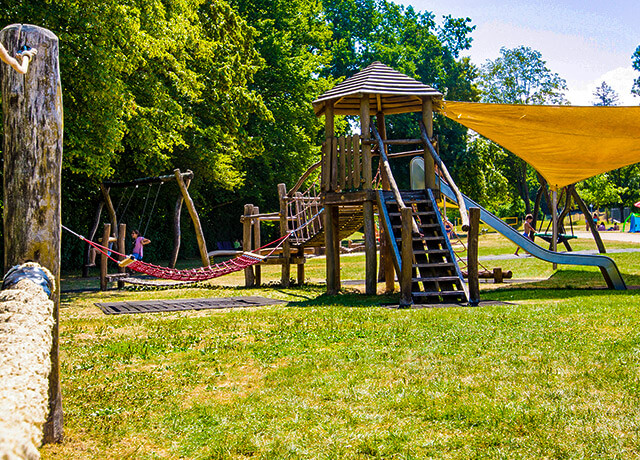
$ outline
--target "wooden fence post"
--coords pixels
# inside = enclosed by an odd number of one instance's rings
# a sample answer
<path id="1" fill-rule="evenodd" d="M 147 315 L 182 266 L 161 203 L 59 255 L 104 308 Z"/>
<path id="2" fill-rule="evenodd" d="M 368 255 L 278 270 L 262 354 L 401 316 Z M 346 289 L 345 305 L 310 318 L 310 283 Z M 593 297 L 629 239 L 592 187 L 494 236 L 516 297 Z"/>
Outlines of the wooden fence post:
<path id="1" fill-rule="evenodd" d="M 126 254 L 126 245 L 125 243 L 127 227 L 124 223 L 119 224 L 117 239 L 117 251 L 122 254 Z M 117 283 L 119 289 L 125 288 L 124 287 L 125 282 L 119 279 Z M 126 273 L 126 267 L 118 267 L 118 273 Z M 118 260 L 123 260 L 126 256 L 118 256 Z M 106 247 L 109 247 L 108 243 Z"/>
<path id="2" fill-rule="evenodd" d="M 478 260 L 478 243 L 480 220 L 480 209 L 475 207 L 469 209 L 469 225 L 467 251 L 468 284 L 469 286 L 469 304 L 472 306 L 477 306 L 480 300 L 479 287 Z"/>
<path id="3" fill-rule="evenodd" d="M 401 235 L 402 240 L 401 245 L 401 262 L 400 285 L 401 291 L 400 308 L 408 308 L 413 304 L 412 295 L 412 280 L 413 258 L 413 230 L 412 226 L 413 218 L 412 209 L 408 207 L 401 208 L 401 220 L 402 224 Z"/>
<path id="4" fill-rule="evenodd" d="M 253 249 L 257 249 L 261 247 L 261 226 L 259 218 L 253 218 L 251 219 L 253 230 Z M 257 264 L 253 266 L 254 271 L 255 285 L 259 287 L 261 284 L 261 265 Z M 259 215 L 259 207 L 255 206 L 253 209 L 253 215 Z"/>
<path id="5" fill-rule="evenodd" d="M 244 204 L 244 213 L 242 222 L 243 224 L 243 238 L 242 243 L 243 247 L 243 251 L 248 252 L 252 251 L 252 233 L 251 235 L 252 227 L 252 217 L 254 205 L 252 204 Z M 253 267 L 249 266 L 244 269 L 245 275 L 245 287 L 254 287 L 255 281 Z"/>
<path id="6" fill-rule="evenodd" d="M 59 298 L 61 218 L 61 173 L 63 142 L 63 117 L 62 94 L 59 65 L 59 49 L 58 38 L 50 31 L 33 25 L 13 24 L 0 31 L 0 40 L 12 56 L 25 45 L 39 50 L 30 66 L 25 76 L 2 63 L 2 93 L 4 140 L 3 146 L 4 168 L 4 259 L 5 271 L 12 266 L 29 260 L 36 261 L 51 271 L 55 279 L 56 288 L 53 296 L 54 308 L 54 323 L 51 354 L 51 371 L 49 375 L 49 414 L 43 428 L 44 443 L 61 442 L 63 437 L 63 417 L 59 373 Z"/>
<path id="7" fill-rule="evenodd" d="M 288 227 L 287 193 L 285 184 L 283 183 L 277 185 L 278 189 L 280 208 L 280 232 L 281 238 L 285 236 L 289 230 Z M 291 247 L 290 240 L 286 239 L 283 244 L 282 249 L 282 258 L 283 256 L 281 283 L 282 283 L 283 287 L 290 287 L 290 267 Z"/>
<path id="8" fill-rule="evenodd" d="M 107 290 L 108 286 L 107 276 L 108 272 L 108 259 L 106 253 L 100 253 L 100 289 L 103 291 Z M 108 224 L 104 224 L 103 236 L 101 242 L 102 246 L 109 248 L 109 242 L 111 235 L 111 224 L 106 223 Z"/>

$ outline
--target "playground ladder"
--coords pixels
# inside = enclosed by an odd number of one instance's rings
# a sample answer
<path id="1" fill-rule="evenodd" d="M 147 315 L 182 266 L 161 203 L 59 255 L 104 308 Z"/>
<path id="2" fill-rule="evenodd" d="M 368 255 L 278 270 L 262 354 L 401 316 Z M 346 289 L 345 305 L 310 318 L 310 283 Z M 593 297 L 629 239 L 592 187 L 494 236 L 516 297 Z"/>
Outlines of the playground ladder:
<path id="1" fill-rule="evenodd" d="M 433 205 L 434 201 L 431 190 L 400 191 L 404 204 L 412 209 L 412 214 L 420 231 L 420 235 L 414 234 L 412 239 L 413 249 L 412 290 L 413 303 L 420 304 L 459 303 L 468 301 L 468 296 L 462 274 L 458 265 L 444 226 L 438 207 Z M 379 207 L 381 216 L 392 251 L 396 272 L 401 274 L 401 214 L 392 192 L 379 191 Z"/>

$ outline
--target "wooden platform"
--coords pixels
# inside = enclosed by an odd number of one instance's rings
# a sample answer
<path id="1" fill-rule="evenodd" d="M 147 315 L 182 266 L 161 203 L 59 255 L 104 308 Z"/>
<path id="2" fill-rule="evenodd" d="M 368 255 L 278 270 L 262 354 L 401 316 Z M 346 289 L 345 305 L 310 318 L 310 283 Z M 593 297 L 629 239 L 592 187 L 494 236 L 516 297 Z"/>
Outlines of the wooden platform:
<path id="1" fill-rule="evenodd" d="M 278 300 L 255 296 L 243 297 L 211 298 L 191 299 L 154 300 L 144 301 L 119 302 L 111 303 L 95 303 L 105 314 L 132 314 L 137 313 L 170 312 L 192 310 L 236 308 L 241 308 L 282 304 L 286 303 L 286 301 Z"/>

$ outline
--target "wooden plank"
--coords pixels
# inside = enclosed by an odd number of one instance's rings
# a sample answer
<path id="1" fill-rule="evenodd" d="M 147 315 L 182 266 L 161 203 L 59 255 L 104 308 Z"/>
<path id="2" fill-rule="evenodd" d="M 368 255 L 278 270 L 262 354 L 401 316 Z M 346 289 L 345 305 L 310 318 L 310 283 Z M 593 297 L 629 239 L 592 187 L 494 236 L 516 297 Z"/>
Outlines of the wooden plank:
<path id="1" fill-rule="evenodd" d="M 372 170 L 371 145 L 367 143 L 362 143 L 362 169 L 363 167 L 362 177 L 364 181 L 363 189 L 372 189 Z M 371 137 L 370 132 L 371 127 L 370 120 L 369 98 L 368 94 L 363 94 L 361 101 L 360 113 L 361 131 L 362 140 L 367 140 Z"/>
<path id="2" fill-rule="evenodd" d="M 352 138 L 353 160 L 353 170 L 354 174 L 353 179 L 353 189 L 360 189 L 362 186 L 361 180 L 362 172 L 362 156 L 361 147 L 360 136 L 356 134 Z"/>
<path id="3" fill-rule="evenodd" d="M 253 249 L 261 248 L 261 228 L 260 219 L 252 219 L 253 233 Z M 261 269 L 260 265 L 254 265 L 254 270 L 255 286 L 261 286 Z M 254 206 L 253 211 L 253 215 L 259 214 L 259 207 Z"/>
<path id="4" fill-rule="evenodd" d="M 331 190 L 331 174 L 333 166 L 331 162 L 334 133 L 335 133 L 334 122 L 333 101 L 327 101 L 325 109 L 325 138 L 324 161 L 323 165 L 324 167 L 322 181 L 322 190 L 327 191 Z"/>
<path id="5" fill-rule="evenodd" d="M 345 189 L 346 179 L 346 171 L 347 166 L 346 157 L 347 157 L 345 149 L 345 137 L 341 135 L 338 139 L 338 143 L 339 169 L 339 175 L 338 179 L 339 181 L 338 187 L 341 191 Z"/>
<path id="6" fill-rule="evenodd" d="M 436 189 L 435 172 L 435 163 L 434 159 L 430 153 L 427 145 L 425 145 L 424 150 L 425 152 L 423 158 L 424 158 L 425 188 Z M 432 99 L 429 97 L 424 97 L 422 103 L 422 120 L 426 129 L 427 143 L 433 136 L 433 118 Z"/>
<path id="7" fill-rule="evenodd" d="M 335 235 L 333 230 L 337 223 L 335 221 L 335 215 L 333 211 L 333 205 L 325 205 L 325 209 L 324 216 L 325 220 L 324 227 L 325 249 L 326 255 L 326 268 L 327 294 L 334 295 L 338 293 L 339 287 L 336 283 L 336 271 L 340 268 L 337 266 L 338 262 L 335 251 L 333 249 L 335 246 Z"/>

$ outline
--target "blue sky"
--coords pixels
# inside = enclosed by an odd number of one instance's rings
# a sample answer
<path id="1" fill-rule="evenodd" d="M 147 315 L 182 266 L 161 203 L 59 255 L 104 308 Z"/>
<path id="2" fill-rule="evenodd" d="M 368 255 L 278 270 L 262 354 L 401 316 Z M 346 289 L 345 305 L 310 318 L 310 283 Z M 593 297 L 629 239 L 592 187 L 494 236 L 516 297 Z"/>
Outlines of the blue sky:
<path id="1" fill-rule="evenodd" d="M 478 66 L 487 60 L 498 58 L 500 47 L 512 48 L 521 45 L 529 46 L 541 52 L 549 68 L 566 80 L 569 88 L 567 97 L 573 105 L 592 105 L 594 89 L 604 80 L 617 91 L 622 105 L 640 105 L 640 97 L 635 97 L 630 94 L 632 82 L 640 73 L 631 69 L 631 56 L 640 43 L 640 0 L 612 0 L 608 1 L 572 0 L 557 1 L 541 0 L 510 0 L 506 1 L 474 0 L 392 0 L 397 3 L 423 11 L 431 11 L 440 23 L 443 15 L 450 14 L 455 17 L 470 17 L 476 29 L 472 34 L 473 40 L 472 49 L 467 53 Z"/>

